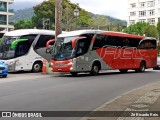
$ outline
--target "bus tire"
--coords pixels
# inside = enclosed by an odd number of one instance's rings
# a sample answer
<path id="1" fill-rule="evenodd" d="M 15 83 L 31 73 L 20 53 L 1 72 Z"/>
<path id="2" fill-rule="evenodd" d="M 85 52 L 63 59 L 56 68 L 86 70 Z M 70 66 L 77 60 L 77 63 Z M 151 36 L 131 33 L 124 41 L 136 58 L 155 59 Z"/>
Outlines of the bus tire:
<path id="1" fill-rule="evenodd" d="M 73 76 L 77 76 L 78 73 L 76 72 L 71 72 L 69 73 Z"/>
<path id="2" fill-rule="evenodd" d="M 94 76 L 99 74 L 100 66 L 98 63 L 94 63 L 92 66 L 92 68 L 90 74 Z"/>
<path id="3" fill-rule="evenodd" d="M 122 73 L 127 73 L 128 69 L 120 69 L 118 70 Z"/>
<path id="4" fill-rule="evenodd" d="M 135 70 L 137 72 L 145 72 L 146 66 L 145 60 L 144 62 L 143 60 L 140 64 L 140 68 Z"/>
<path id="5" fill-rule="evenodd" d="M 42 70 L 42 62 L 35 62 L 32 67 L 32 72 L 37 73 L 37 72 L 41 72 Z"/>

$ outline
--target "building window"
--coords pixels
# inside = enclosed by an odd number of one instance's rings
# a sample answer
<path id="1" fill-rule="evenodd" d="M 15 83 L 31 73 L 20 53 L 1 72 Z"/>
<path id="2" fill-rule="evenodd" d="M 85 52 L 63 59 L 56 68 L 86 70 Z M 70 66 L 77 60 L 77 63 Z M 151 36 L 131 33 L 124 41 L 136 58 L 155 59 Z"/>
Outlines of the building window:
<path id="1" fill-rule="evenodd" d="M 0 15 L 0 24 L 5 25 L 7 24 L 7 16 L 5 15 Z"/>
<path id="2" fill-rule="evenodd" d="M 146 3 L 144 2 L 140 2 L 140 8 L 144 8 Z"/>
<path id="3" fill-rule="evenodd" d="M 146 22 L 146 19 L 139 19 L 139 22 Z"/>
<path id="4" fill-rule="evenodd" d="M 149 16 L 151 16 L 155 15 L 155 10 L 149 10 L 148 13 Z"/>
<path id="5" fill-rule="evenodd" d="M 7 12 L 7 3 L 5 2 L 0 2 L 0 11 L 3 12 Z"/>
<path id="6" fill-rule="evenodd" d="M 130 16 L 136 16 L 136 12 L 130 12 Z"/>
<path id="7" fill-rule="evenodd" d="M 129 22 L 130 26 L 131 24 L 135 24 L 135 20 L 130 20 Z"/>
<path id="8" fill-rule="evenodd" d="M 146 11 L 139 11 L 139 17 L 143 17 L 146 16 Z"/>
<path id="9" fill-rule="evenodd" d="M 148 7 L 154 7 L 155 5 L 155 1 L 148 1 Z"/>
<path id="10" fill-rule="evenodd" d="M 134 3 L 130 4 L 131 9 L 132 8 L 135 8 L 136 7 L 136 3 Z"/>
<path id="11" fill-rule="evenodd" d="M 149 18 L 148 21 L 148 23 L 152 25 L 155 24 L 155 18 Z"/>

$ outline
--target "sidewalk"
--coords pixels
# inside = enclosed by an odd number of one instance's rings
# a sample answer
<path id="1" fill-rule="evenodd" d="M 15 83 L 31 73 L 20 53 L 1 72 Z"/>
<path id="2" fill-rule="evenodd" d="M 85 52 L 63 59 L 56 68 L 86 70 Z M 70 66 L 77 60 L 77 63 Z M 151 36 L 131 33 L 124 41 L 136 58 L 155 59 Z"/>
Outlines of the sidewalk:
<path id="1" fill-rule="evenodd" d="M 149 85 L 146 85 L 142 87 L 131 91 L 120 96 L 114 100 L 111 101 L 104 104 L 95 110 L 96 111 L 150 111 L 159 111 L 160 114 L 160 82 L 157 82 Z M 160 120 L 160 115 L 159 113 L 159 117 L 113 117 L 87 117 L 80 119 L 83 120 Z"/>

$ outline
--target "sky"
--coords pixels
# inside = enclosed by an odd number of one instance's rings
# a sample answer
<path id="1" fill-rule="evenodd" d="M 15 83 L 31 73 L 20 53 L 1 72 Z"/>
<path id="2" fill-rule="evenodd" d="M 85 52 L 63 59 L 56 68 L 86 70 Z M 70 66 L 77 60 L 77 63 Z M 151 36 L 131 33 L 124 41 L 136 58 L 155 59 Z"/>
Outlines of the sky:
<path id="1" fill-rule="evenodd" d="M 127 20 L 127 10 L 128 6 L 126 5 L 128 5 L 127 1 L 129 0 L 69 0 L 73 3 L 78 3 L 81 8 L 85 9 L 85 10 L 93 13 L 96 14 L 106 15 L 114 17 L 119 19 L 126 20 Z M 14 0 L 15 2 L 14 4 L 18 3 L 16 2 L 21 2 L 23 4 L 25 2 L 32 4 L 35 4 L 33 5 L 40 3 L 45 0 Z"/>

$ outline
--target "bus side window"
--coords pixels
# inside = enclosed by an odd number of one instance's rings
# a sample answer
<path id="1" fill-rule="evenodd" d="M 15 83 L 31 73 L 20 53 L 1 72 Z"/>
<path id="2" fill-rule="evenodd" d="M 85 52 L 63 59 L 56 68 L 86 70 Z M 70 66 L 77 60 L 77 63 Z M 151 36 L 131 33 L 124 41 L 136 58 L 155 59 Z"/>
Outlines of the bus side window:
<path id="1" fill-rule="evenodd" d="M 143 41 L 142 41 L 138 48 L 141 49 L 155 49 L 156 47 L 156 40 L 145 40 Z"/>
<path id="2" fill-rule="evenodd" d="M 155 49 L 157 44 L 156 40 L 149 40 L 149 49 Z"/>
<path id="3" fill-rule="evenodd" d="M 83 42 L 80 41 L 78 45 L 77 54 L 77 55 L 81 55 L 81 54 L 85 53 L 85 42 L 81 41 Z"/>
<path id="4" fill-rule="evenodd" d="M 41 35 L 38 40 L 35 47 L 37 49 L 46 47 L 46 43 L 50 40 L 56 38 L 54 36 L 48 35 Z"/>
<path id="5" fill-rule="evenodd" d="M 29 41 L 23 41 L 25 42 L 18 43 L 16 49 L 16 57 L 17 57 L 27 54 L 31 45 L 30 43 L 29 45 Z"/>
<path id="6" fill-rule="evenodd" d="M 104 46 L 105 46 L 104 42 L 105 36 L 101 35 L 97 35 L 95 40 L 93 46 L 92 50 L 95 50 L 103 47 Z"/>

